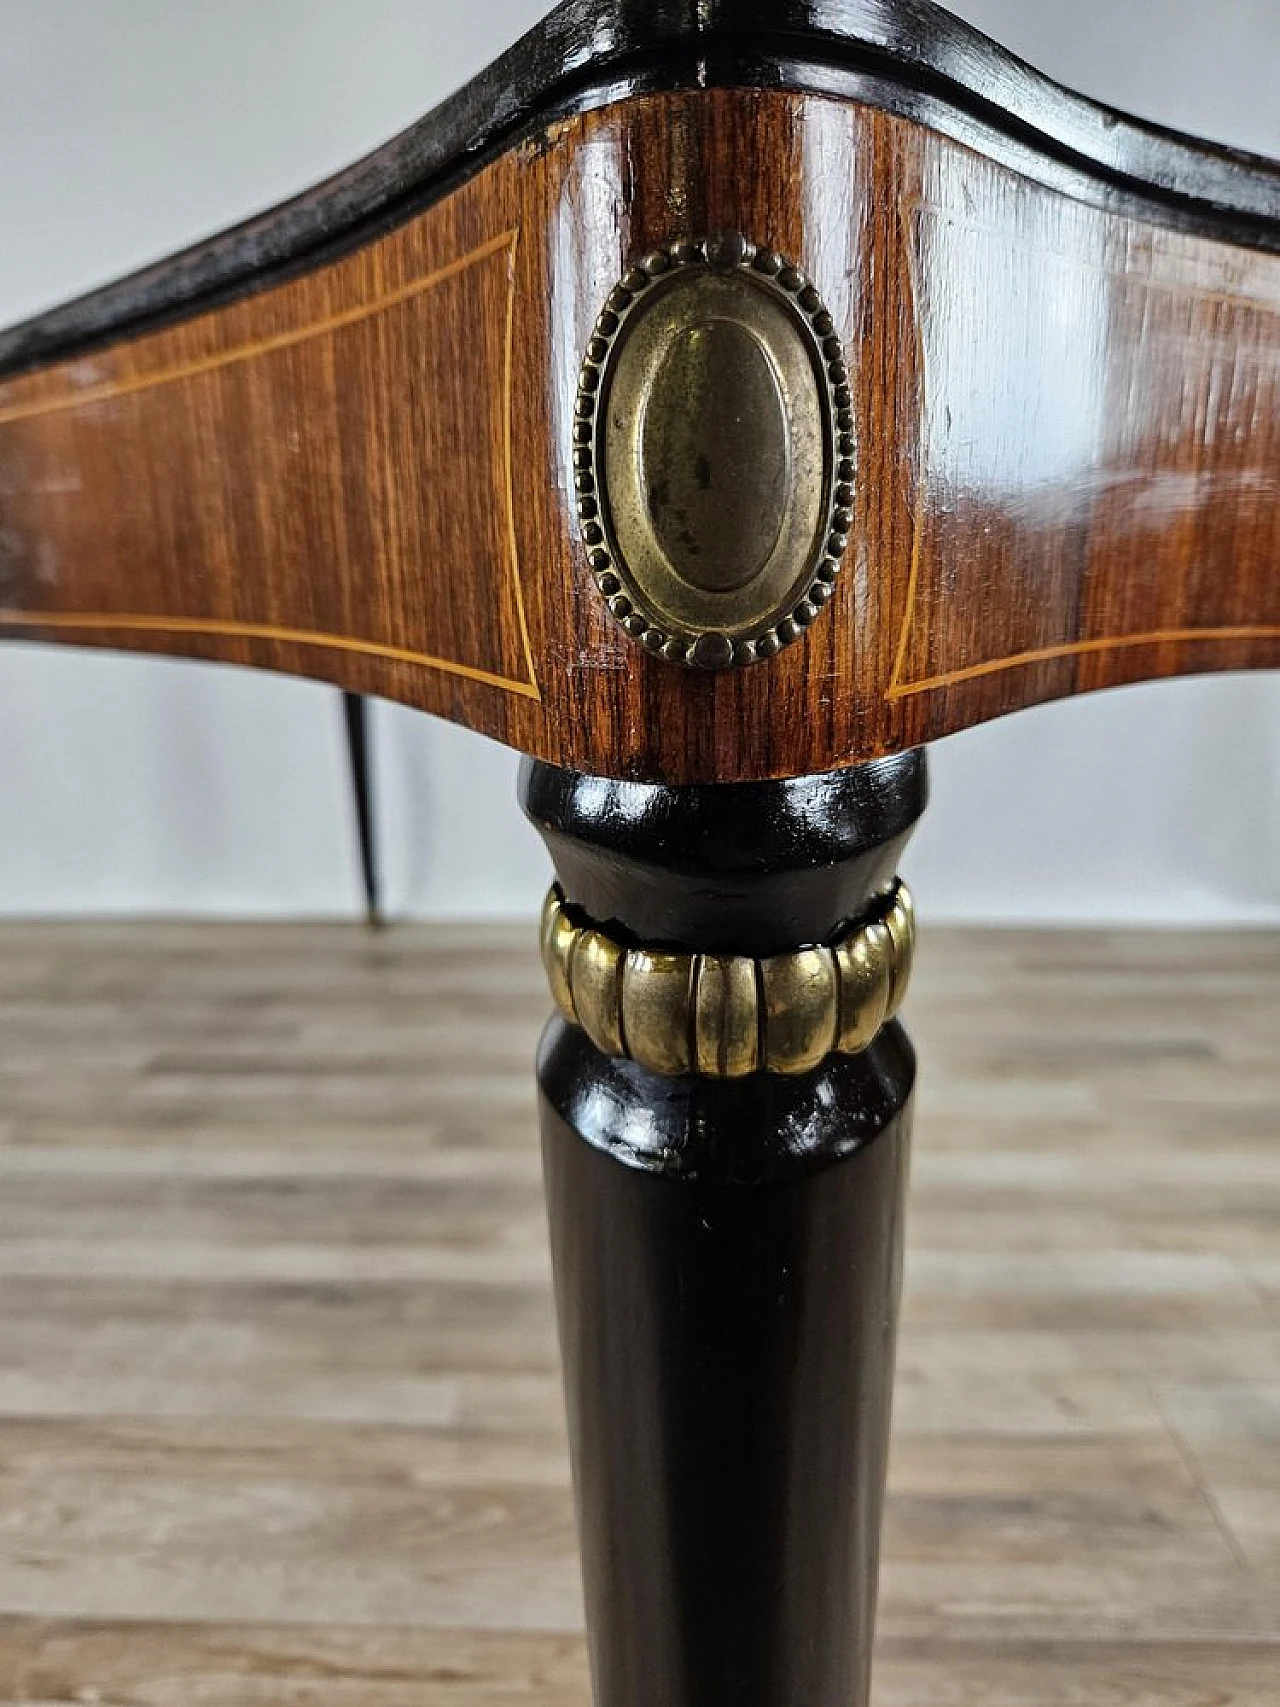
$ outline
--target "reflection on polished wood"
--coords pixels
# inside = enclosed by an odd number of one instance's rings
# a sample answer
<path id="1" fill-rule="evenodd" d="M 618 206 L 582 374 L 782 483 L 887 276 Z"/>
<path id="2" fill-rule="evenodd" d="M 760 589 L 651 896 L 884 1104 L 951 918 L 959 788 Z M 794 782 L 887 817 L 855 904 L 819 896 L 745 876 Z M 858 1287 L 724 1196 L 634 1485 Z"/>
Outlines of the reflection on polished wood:
<path id="1" fill-rule="evenodd" d="M 0 937 L 0 1700 L 36 1707 L 99 1699 L 128 1707 L 587 1707 L 586 1674 L 528 1058 L 531 1031 L 547 1009 L 543 975 L 527 932 L 407 928 L 373 940 L 353 928 L 3 926 Z M 924 1047 L 875 1691 L 880 1707 L 1272 1707 L 1280 1664 L 1280 1131 L 1280 940 L 1273 934 L 933 932 L 907 1010 Z"/>
<path id="2" fill-rule="evenodd" d="M 445 714 L 535 754 L 596 773 L 694 781 L 813 772 L 923 741 L 1022 705 L 1146 677 L 1280 662 L 1280 255 L 1189 232 L 1019 170 L 975 123 L 963 141 L 860 101 L 798 93 L 714 90 L 633 97 L 550 126 L 537 144 L 510 149 L 446 197 L 356 251 L 190 320 L 0 381 L 0 632 L 189 654 L 308 673 Z M 579 367 L 602 301 L 641 254 L 691 235 L 734 228 L 799 260 L 830 310 L 849 368 L 858 450 L 850 546 L 834 598 L 810 633 L 761 666 L 715 681 L 647 655 L 612 623 L 594 584 L 573 499 L 572 420 Z"/>

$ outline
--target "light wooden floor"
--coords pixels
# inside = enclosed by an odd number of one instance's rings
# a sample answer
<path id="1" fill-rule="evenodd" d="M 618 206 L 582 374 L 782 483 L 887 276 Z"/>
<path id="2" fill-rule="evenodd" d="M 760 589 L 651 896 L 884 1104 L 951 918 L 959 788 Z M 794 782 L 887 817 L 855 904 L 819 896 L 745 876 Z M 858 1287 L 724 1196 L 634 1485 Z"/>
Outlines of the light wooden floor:
<path id="1" fill-rule="evenodd" d="M 528 933 L 399 931 L 374 940 L 351 928 L 30 928 L 0 932 L 0 1700 L 126 1707 L 583 1707 L 586 1689 L 528 1061 L 546 1001 Z M 877 1677 L 878 1707 L 1276 1707 L 1280 1671 L 1280 937 L 928 934 L 908 1012 L 924 1056 Z"/>

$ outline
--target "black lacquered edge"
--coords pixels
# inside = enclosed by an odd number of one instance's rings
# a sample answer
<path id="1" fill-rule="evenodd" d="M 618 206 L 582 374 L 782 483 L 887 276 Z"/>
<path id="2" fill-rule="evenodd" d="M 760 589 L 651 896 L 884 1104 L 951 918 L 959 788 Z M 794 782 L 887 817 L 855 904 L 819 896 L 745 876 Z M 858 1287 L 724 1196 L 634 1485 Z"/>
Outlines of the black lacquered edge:
<path id="1" fill-rule="evenodd" d="M 711 87 L 752 87 L 835 94 L 868 102 L 932 126 L 1078 198 L 1235 243 L 1280 252 L 1280 164 L 1121 115 L 1062 87 L 927 0 L 567 0 L 520 42 L 424 119 L 362 161 L 303 195 L 127 278 L 0 333 L 0 376 L 11 375 L 217 306 L 355 248 L 428 205 L 515 142 L 557 120 L 634 94 Z"/>

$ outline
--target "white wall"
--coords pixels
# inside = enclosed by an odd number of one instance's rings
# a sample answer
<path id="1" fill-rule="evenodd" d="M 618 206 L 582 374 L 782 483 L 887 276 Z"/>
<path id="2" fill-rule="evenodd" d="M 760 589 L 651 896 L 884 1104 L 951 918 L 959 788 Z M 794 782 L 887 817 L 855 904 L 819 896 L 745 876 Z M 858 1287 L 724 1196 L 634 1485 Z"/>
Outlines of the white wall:
<path id="1" fill-rule="evenodd" d="M 487 61 L 540 13 L 539 0 L 258 0 L 198 9 L 149 0 L 0 0 L 0 323 L 27 315 L 274 202 L 375 146 Z M 358 892 L 336 694 L 315 685 L 202 665 L 6 644 L 0 655 L 0 913 L 353 913 Z M 1280 677 L 1233 677 L 1154 685 L 1043 708 L 943 742 L 934 750 L 935 801 L 907 867 L 932 917 L 1280 921 Z M 1270 0 L 971 0 L 954 8 L 1054 74 L 1108 101 L 1236 143 L 1280 155 L 1280 107 L 1273 93 L 1280 20 Z M 385 873 L 392 908 L 409 913 L 529 911 L 545 884 L 545 859 L 512 805 L 514 758 L 484 740 L 386 705 L 375 716 Z"/>

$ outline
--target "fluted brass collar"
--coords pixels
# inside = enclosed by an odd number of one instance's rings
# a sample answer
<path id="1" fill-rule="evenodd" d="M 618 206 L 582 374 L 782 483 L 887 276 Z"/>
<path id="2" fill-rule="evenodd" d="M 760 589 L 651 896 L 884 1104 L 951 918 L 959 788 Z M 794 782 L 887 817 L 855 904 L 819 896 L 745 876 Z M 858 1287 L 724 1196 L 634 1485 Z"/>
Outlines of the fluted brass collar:
<path id="1" fill-rule="evenodd" d="M 556 1005 L 567 1020 L 580 1026 L 604 1054 L 629 1058 L 660 1074 L 735 1078 L 759 1071 L 791 1075 L 813 1069 L 831 1052 L 856 1053 L 866 1048 L 897 1010 L 906 991 L 914 944 L 914 910 L 907 887 L 899 881 L 880 912 L 830 946 L 808 947 L 768 958 L 675 952 L 623 945 L 573 912 L 555 886 L 544 903 L 541 937 L 543 959 Z"/>

